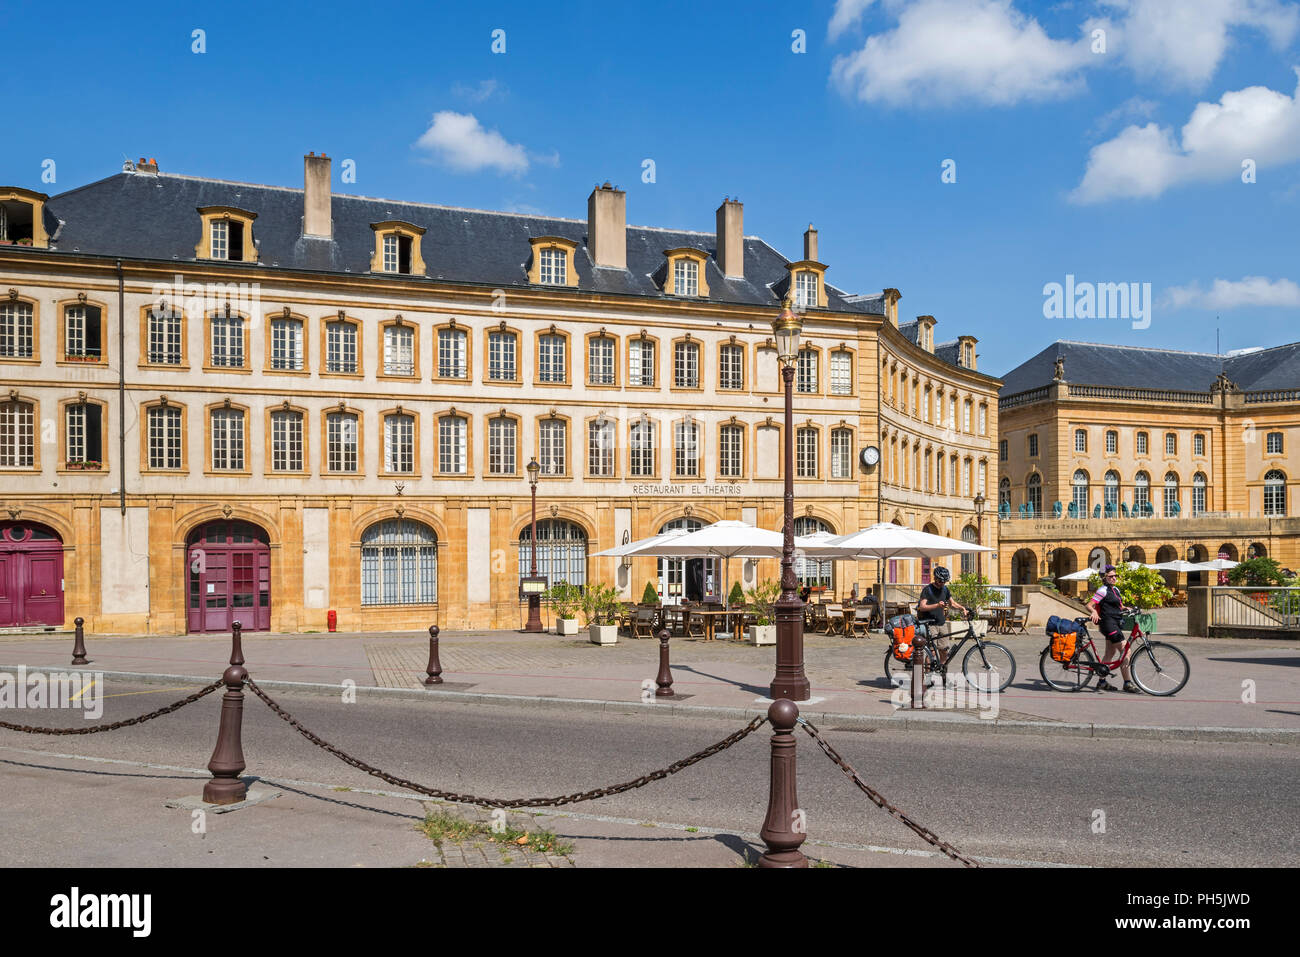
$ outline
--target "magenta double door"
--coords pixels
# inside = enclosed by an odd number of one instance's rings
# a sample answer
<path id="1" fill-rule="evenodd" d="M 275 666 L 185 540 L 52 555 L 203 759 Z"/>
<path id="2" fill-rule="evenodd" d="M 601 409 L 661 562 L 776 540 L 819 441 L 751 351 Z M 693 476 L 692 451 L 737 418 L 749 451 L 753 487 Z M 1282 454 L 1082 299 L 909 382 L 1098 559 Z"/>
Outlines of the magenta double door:
<path id="1" fill-rule="evenodd" d="M 61 626 L 64 622 L 63 585 L 63 544 L 51 529 L 27 523 L 5 523 L 0 529 L 0 627 L 18 627 L 36 625 Z"/>
<path id="2" fill-rule="evenodd" d="M 187 600 L 187 632 L 227 632 L 237 619 L 245 630 L 268 630 L 270 626 L 270 549 L 265 532 L 250 523 L 234 521 L 217 521 L 203 526 L 191 536 L 187 549 L 188 577 Z"/>

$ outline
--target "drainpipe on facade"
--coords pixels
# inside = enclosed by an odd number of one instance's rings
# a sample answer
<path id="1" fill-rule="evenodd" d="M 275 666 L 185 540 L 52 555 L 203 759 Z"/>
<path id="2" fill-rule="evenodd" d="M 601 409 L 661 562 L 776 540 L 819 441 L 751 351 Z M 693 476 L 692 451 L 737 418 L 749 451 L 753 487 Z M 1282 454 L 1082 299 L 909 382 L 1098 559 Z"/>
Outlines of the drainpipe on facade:
<path id="1" fill-rule="evenodd" d="M 118 283 L 118 329 L 119 369 L 119 502 L 121 515 L 126 516 L 126 498 L 125 481 L 126 477 L 125 438 L 125 357 L 124 330 L 124 280 L 121 260 L 117 259 L 116 264 Z"/>

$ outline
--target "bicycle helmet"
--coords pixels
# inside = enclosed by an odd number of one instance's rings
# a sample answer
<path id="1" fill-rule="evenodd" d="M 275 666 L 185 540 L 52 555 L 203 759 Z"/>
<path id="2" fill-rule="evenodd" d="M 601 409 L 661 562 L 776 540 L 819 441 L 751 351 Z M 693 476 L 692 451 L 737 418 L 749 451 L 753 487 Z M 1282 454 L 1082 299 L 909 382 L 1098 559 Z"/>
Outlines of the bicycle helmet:
<path id="1" fill-rule="evenodd" d="M 943 566 L 935 566 L 932 572 L 932 581 L 938 585 L 945 585 L 950 581 L 951 575 L 948 569 Z"/>

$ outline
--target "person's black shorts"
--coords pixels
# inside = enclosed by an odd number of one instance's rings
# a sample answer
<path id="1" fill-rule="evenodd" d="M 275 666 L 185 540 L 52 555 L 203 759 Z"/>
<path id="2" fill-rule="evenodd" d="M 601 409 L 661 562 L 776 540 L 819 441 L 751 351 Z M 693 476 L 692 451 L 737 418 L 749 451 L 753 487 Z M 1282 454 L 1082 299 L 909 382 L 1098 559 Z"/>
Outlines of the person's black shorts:
<path id="1" fill-rule="evenodd" d="M 1109 642 L 1123 643 L 1124 639 L 1120 622 L 1101 619 L 1099 626 L 1099 630 L 1102 636 Z"/>

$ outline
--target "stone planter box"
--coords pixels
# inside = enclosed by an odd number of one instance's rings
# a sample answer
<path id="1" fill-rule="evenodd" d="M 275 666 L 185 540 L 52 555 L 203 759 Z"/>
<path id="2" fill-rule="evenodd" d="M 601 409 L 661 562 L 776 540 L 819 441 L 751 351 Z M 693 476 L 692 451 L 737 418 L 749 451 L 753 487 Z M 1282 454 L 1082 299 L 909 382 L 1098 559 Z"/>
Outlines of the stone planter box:
<path id="1" fill-rule="evenodd" d="M 573 636 L 578 634 L 579 628 L 578 622 L 576 618 L 567 619 L 563 618 L 556 618 L 556 634 L 564 636 Z"/>
<path id="2" fill-rule="evenodd" d="M 942 635 L 958 638 L 966 635 L 968 622 L 964 621 L 949 621 L 939 630 Z M 976 619 L 973 623 L 975 635 L 983 637 L 987 635 L 989 622 L 985 619 Z"/>
<path id="3" fill-rule="evenodd" d="M 750 644 L 757 646 L 772 645 L 776 645 L 776 626 L 774 625 L 752 625 L 748 627 L 748 640 Z"/>
<path id="4" fill-rule="evenodd" d="M 593 644 L 604 645 L 612 645 L 617 643 L 617 638 L 618 626 L 615 624 L 593 624 L 589 626 L 589 639 Z"/>

